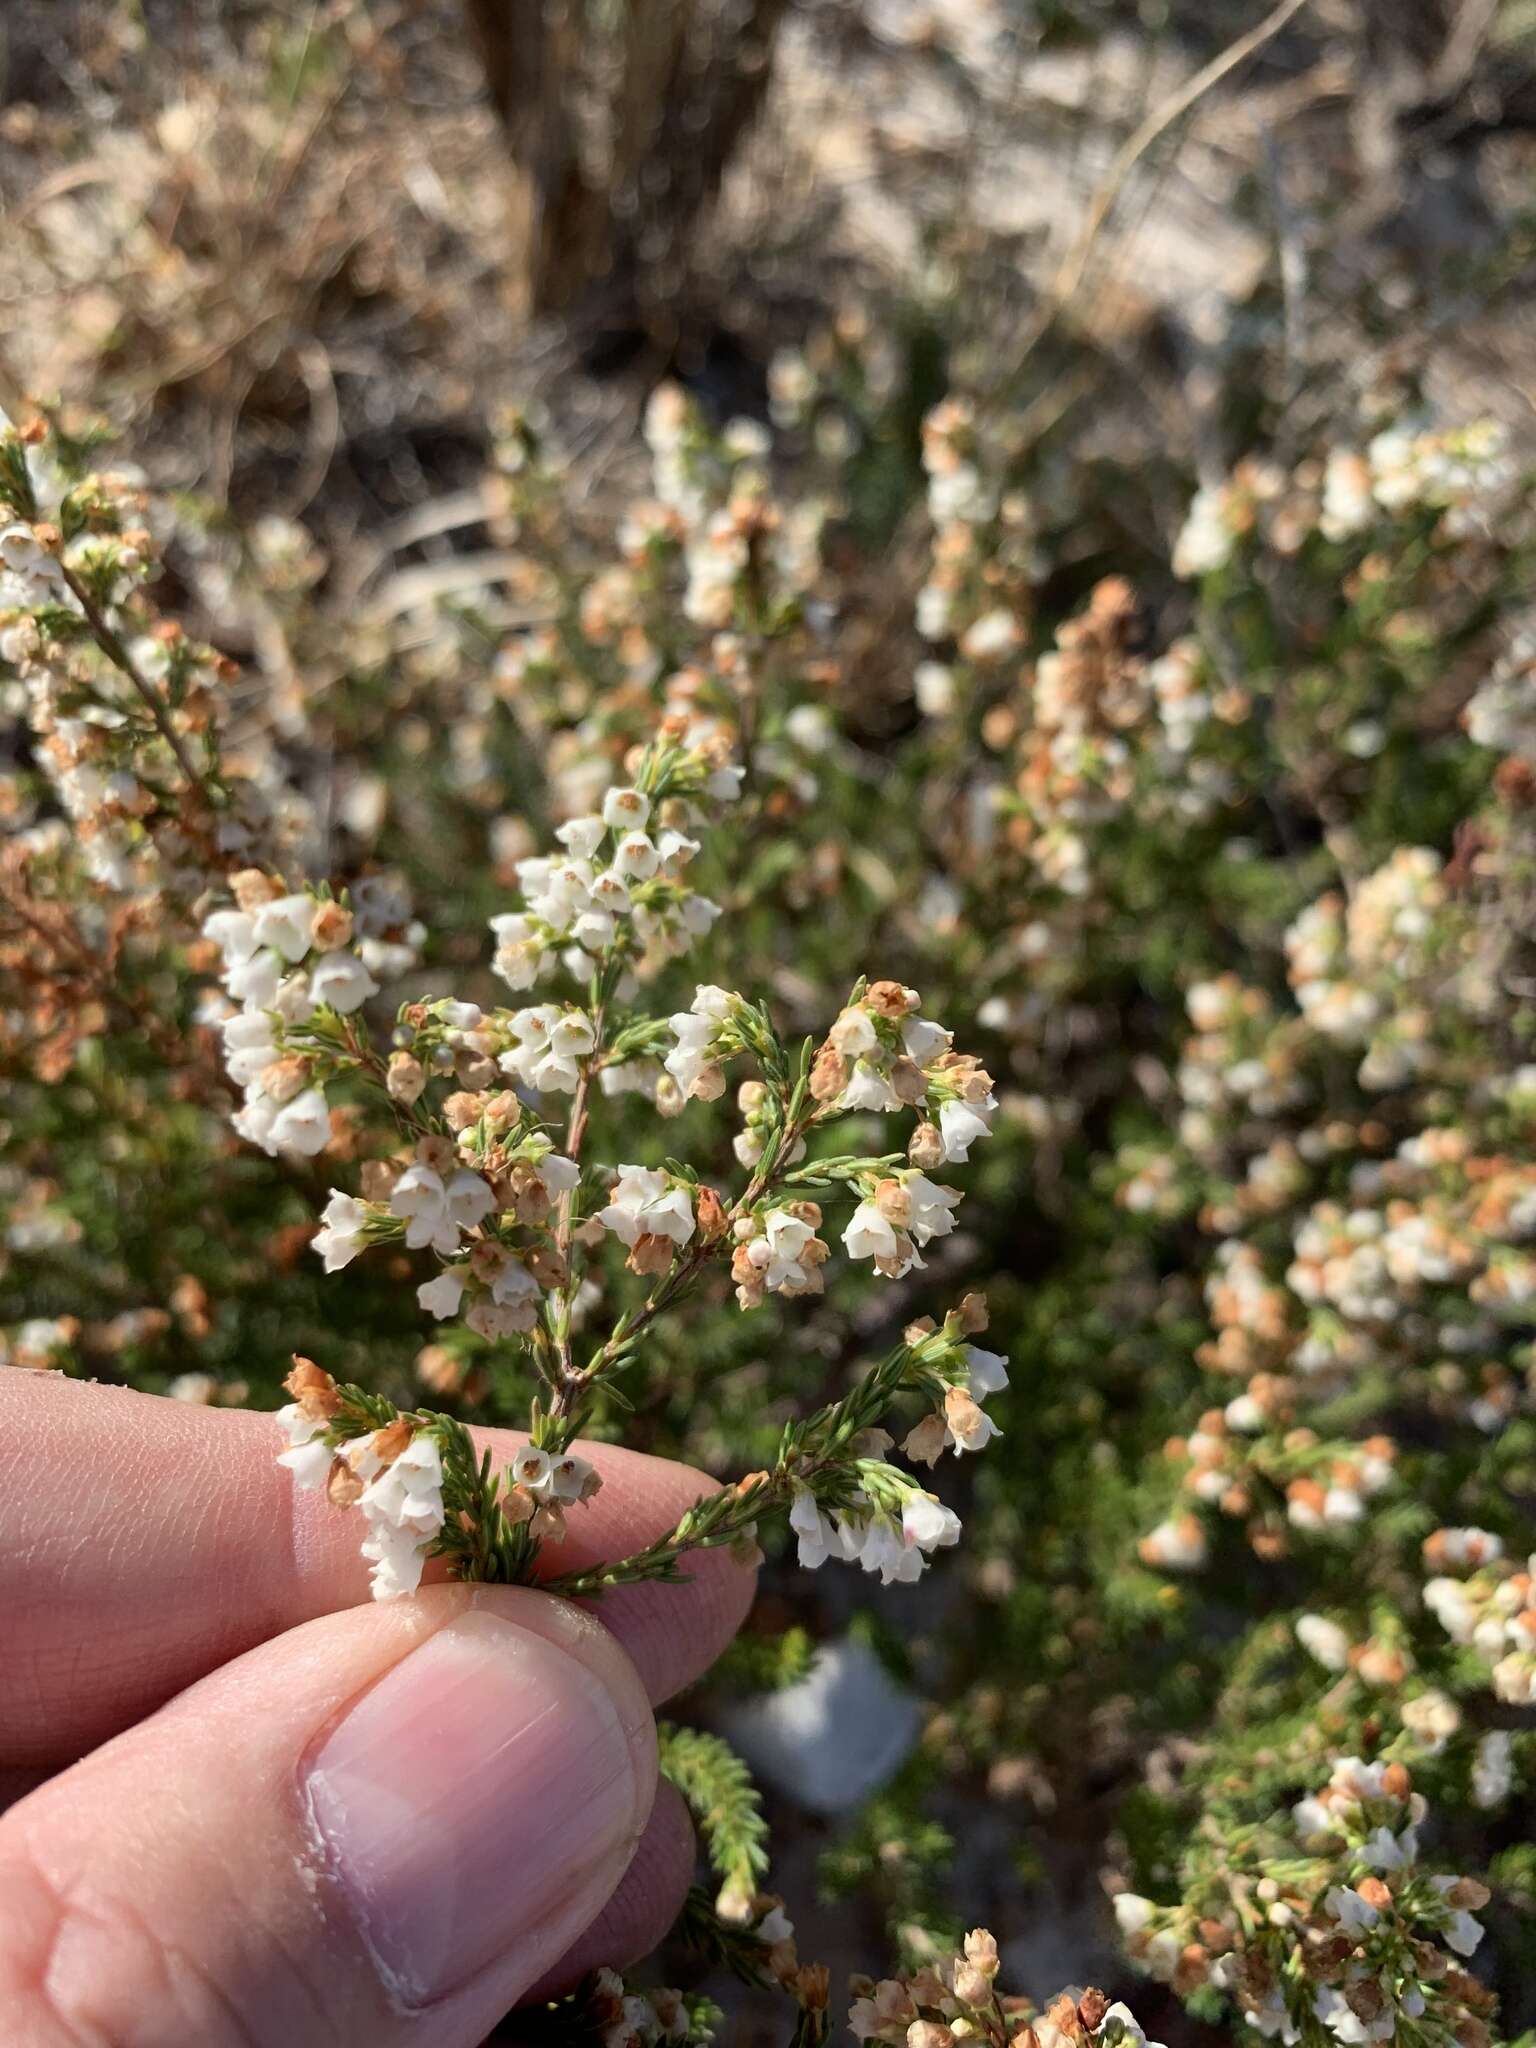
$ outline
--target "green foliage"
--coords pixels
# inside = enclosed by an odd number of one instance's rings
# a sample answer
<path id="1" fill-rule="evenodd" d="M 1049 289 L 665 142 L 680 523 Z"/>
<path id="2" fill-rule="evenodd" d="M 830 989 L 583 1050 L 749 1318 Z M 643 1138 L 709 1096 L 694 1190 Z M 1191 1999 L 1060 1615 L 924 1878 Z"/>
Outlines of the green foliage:
<path id="1" fill-rule="evenodd" d="M 768 1833 L 758 1795 L 745 1765 L 722 1739 L 704 1731 L 664 1722 L 658 1724 L 659 1762 L 663 1774 L 683 1796 L 699 1830 L 709 1861 L 722 1888 L 748 1901 L 760 1889 L 768 1868 Z"/>

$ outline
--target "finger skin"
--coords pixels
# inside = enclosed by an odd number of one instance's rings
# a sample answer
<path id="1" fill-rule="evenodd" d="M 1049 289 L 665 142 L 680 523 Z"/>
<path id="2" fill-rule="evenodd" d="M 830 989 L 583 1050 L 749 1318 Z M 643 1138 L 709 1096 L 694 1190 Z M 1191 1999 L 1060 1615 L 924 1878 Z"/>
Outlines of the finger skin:
<path id="1" fill-rule="evenodd" d="M 618 1887 L 595 1920 L 559 1964 L 524 1995 L 529 2004 L 567 1992 L 588 1972 L 605 1965 L 621 1969 L 652 1954 L 673 1927 L 694 1874 L 697 1850 L 693 1827 L 683 1798 L 667 1780 L 659 1781 L 650 1819 L 633 1858 Z"/>
<path id="2" fill-rule="evenodd" d="M 0 1373 L 0 1616 L 4 1616 L 6 1655 L 0 1659 L 0 1766 L 48 1766 L 72 1760 L 233 1656 L 298 1623 L 369 1600 L 357 1518 L 296 1487 L 274 1460 L 282 1440 L 270 1415 L 210 1409 L 15 1368 Z M 624 1645 L 655 1702 L 668 1696 L 706 1669 L 740 1627 L 755 1580 L 722 1550 L 694 1554 L 686 1586 L 618 1588 L 599 1603 L 602 1620 Z M 545 1551 L 547 1570 L 564 1570 L 629 1553 L 662 1533 L 715 1482 L 689 1468 L 607 1446 L 584 1446 L 605 1481 L 596 1498 L 571 1513 L 567 1537 Z M 504 1462 L 525 1439 L 512 1431 L 476 1431 L 476 1439 Z"/>
<path id="3" fill-rule="evenodd" d="M 611 1635 L 575 1608 L 526 1589 L 439 1586 L 408 1600 L 356 1609 L 303 1625 L 226 1666 L 41 1788 L 0 1818 L 0 2008 L 11 2048 L 330 2048 L 335 2042 L 367 2042 L 370 2048 L 475 2048 L 499 2017 L 551 1970 L 602 1910 L 646 1829 L 656 1784 L 654 1728 L 641 1683 Z M 599 1687 L 622 1764 L 602 1861 L 575 1864 L 555 1897 L 540 1889 L 515 1851 L 548 1800 L 581 1800 L 568 1775 L 539 1768 L 549 1725 L 533 1722 L 497 1767 L 502 1809 L 491 1817 L 509 1852 L 493 1886 L 479 1888 L 497 1919 L 492 1944 L 463 1978 L 418 1999 L 375 1949 L 366 1915 L 316 1820 L 311 1773 L 338 1729 L 439 1631 L 466 1626 L 514 1630 L 563 1670 L 569 1658 Z M 445 1926 L 456 1922 L 452 1856 L 443 1868 Z M 421 1723 L 401 1729 L 403 1775 Z"/>

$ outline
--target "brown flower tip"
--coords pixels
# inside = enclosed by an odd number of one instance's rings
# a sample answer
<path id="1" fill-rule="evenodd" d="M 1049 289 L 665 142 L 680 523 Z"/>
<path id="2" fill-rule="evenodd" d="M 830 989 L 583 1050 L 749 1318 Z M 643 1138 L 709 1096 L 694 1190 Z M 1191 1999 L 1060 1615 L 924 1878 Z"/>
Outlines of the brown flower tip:
<path id="1" fill-rule="evenodd" d="M 908 1146 L 908 1159 L 912 1165 L 925 1172 L 944 1164 L 945 1149 L 939 1128 L 931 1122 L 923 1122 L 916 1127 Z"/>
<path id="2" fill-rule="evenodd" d="M 391 1099 L 406 1106 L 413 1104 L 425 1090 L 426 1075 L 421 1063 L 406 1051 L 398 1050 L 389 1057 L 386 1076 L 386 1089 Z"/>
<path id="3" fill-rule="evenodd" d="M 390 1465 L 406 1450 L 413 1438 L 414 1430 L 411 1423 L 403 1417 L 397 1417 L 393 1422 L 374 1432 L 370 1447 L 383 1465 Z"/>
<path id="4" fill-rule="evenodd" d="M 1512 808 L 1522 808 L 1536 803 L 1536 764 L 1520 756 L 1508 756 L 1500 762 L 1494 772 L 1493 785 L 1495 793 L 1502 802 Z"/>
<path id="5" fill-rule="evenodd" d="M 398 1161 L 381 1159 L 368 1159 L 361 1162 L 360 1177 L 362 1198 L 369 1202 L 387 1202 L 404 1169 Z"/>
<path id="6" fill-rule="evenodd" d="M 836 1099 L 847 1085 L 849 1074 L 848 1063 L 831 1043 L 824 1043 L 816 1055 L 810 1073 L 808 1086 L 811 1095 L 818 1103 L 827 1103 Z"/>
<path id="7" fill-rule="evenodd" d="M 894 1019 L 903 1016 L 916 1009 L 918 1000 L 914 991 L 894 981 L 880 980 L 870 984 L 863 998 L 863 1006 L 874 1014 Z"/>
<path id="8" fill-rule="evenodd" d="M 433 1133 L 420 1138 L 415 1149 L 416 1161 L 441 1176 L 451 1173 L 457 1164 L 457 1154 L 451 1140 L 439 1134 Z"/>
<path id="9" fill-rule="evenodd" d="M 308 1358 L 294 1353 L 292 1370 L 283 1385 L 305 1416 L 313 1420 L 329 1420 L 339 1413 L 342 1404 L 336 1384 L 332 1377 Z"/>
<path id="10" fill-rule="evenodd" d="M 696 1206 L 697 1222 L 702 1237 L 707 1241 L 717 1241 L 724 1233 L 727 1227 L 727 1213 L 719 1195 L 712 1187 L 705 1185 L 699 1188 Z"/>
<path id="11" fill-rule="evenodd" d="M 924 1101 L 928 1091 L 927 1078 L 912 1059 L 902 1056 L 893 1063 L 889 1077 L 891 1086 L 900 1101 L 910 1107 Z"/>
<path id="12" fill-rule="evenodd" d="M 966 1294 L 960 1302 L 958 1312 L 961 1328 L 967 1334 L 981 1334 L 989 1328 L 989 1312 L 985 1293 L 974 1291 Z"/>
<path id="13" fill-rule="evenodd" d="M 642 1233 L 637 1238 L 626 1260 L 627 1269 L 638 1275 L 658 1275 L 666 1272 L 672 1264 L 675 1248 L 673 1240 L 665 1234 Z"/>
<path id="14" fill-rule="evenodd" d="M 275 900 L 285 893 L 285 886 L 281 880 L 258 869 L 250 868 L 237 871 L 229 879 L 230 888 L 240 909 L 248 913 L 254 912 L 267 902 Z"/>
<path id="15" fill-rule="evenodd" d="M 924 1417 L 909 1433 L 903 1445 L 903 1453 L 910 1461 L 923 1463 L 931 1469 L 941 1455 L 946 1445 L 947 1427 L 945 1417 L 937 1412 Z"/>
<path id="16" fill-rule="evenodd" d="M 350 943 L 353 933 L 353 913 L 335 900 L 317 903 L 312 922 L 312 940 L 315 947 L 322 951 L 335 950 Z"/>
<path id="17" fill-rule="evenodd" d="M 327 1478 L 326 1491 L 329 1502 L 334 1506 L 347 1507 L 357 1503 L 363 1492 L 365 1485 L 345 1458 L 338 1456 L 333 1462 Z"/>
<path id="18" fill-rule="evenodd" d="M 800 1966 L 796 1971 L 792 1987 L 795 1996 L 804 2010 L 816 2012 L 824 2011 L 828 2005 L 830 1985 L 830 1972 L 825 1964 L 815 1963 Z"/>
<path id="19" fill-rule="evenodd" d="M 505 1520 L 513 1526 L 520 1526 L 532 1520 L 538 1505 L 534 1497 L 524 1485 L 516 1484 L 504 1493 L 501 1504 Z"/>
<path id="20" fill-rule="evenodd" d="M 1109 2001 L 1100 1990 L 1091 1987 L 1085 1990 L 1078 2002 L 1077 2013 L 1084 2027 L 1091 2032 L 1101 2025 L 1109 2007 Z"/>

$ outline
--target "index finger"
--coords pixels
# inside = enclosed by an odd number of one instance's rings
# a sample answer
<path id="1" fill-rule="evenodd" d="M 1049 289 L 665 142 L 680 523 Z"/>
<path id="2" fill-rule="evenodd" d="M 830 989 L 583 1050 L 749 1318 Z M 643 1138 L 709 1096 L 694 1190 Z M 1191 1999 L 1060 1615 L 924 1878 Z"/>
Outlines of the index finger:
<path id="1" fill-rule="evenodd" d="M 51 1765 L 74 1757 L 156 1707 L 200 1676 L 272 1635 L 371 1597 L 355 1518 L 295 1486 L 274 1459 L 283 1442 L 270 1415 L 206 1408 L 9 1367 L 0 1373 L 0 1605 L 6 1653 L 0 1660 L 0 1765 Z M 729 1642 L 750 1604 L 755 1576 L 720 1550 L 691 1556 L 688 1584 L 619 1587 L 600 1602 L 599 1616 L 622 1642 L 656 1703 L 698 1676 Z M 715 1483 L 691 1468 L 609 1446 L 582 1446 L 604 1481 L 599 1494 L 573 1514 L 567 1538 L 547 1546 L 552 1571 L 622 1556 L 662 1534 Z M 501 1463 L 526 1440 L 513 1431 L 475 1431 Z"/>

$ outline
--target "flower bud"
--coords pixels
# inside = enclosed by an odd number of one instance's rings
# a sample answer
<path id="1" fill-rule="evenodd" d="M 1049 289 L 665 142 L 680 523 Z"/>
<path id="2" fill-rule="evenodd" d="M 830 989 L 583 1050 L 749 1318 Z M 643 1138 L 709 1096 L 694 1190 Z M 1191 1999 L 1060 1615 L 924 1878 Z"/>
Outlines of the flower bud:
<path id="1" fill-rule="evenodd" d="M 902 1103 L 913 1108 L 926 1099 L 928 1087 L 927 1078 L 910 1058 L 900 1057 L 892 1065 L 889 1076 L 890 1083 L 894 1092 Z"/>
<path id="2" fill-rule="evenodd" d="M 352 938 L 354 921 L 352 912 L 335 901 L 323 901 L 316 904 L 311 929 L 312 945 L 321 952 L 336 950 L 349 944 Z"/>
<path id="3" fill-rule="evenodd" d="M 536 1244 L 522 1253 L 523 1262 L 540 1286 L 546 1289 L 564 1285 L 568 1277 L 568 1268 L 565 1260 L 554 1245 Z"/>
<path id="4" fill-rule="evenodd" d="M 1090 1987 L 1082 1995 L 1078 2002 L 1077 2013 L 1082 2025 L 1090 2032 L 1095 2032 L 1102 2023 L 1109 2008 L 1109 2002 L 1100 1990 Z M 996 1951 L 994 1942 L 991 1973 L 995 1976 L 997 1964 Z"/>
<path id="5" fill-rule="evenodd" d="M 304 1414 L 312 1420 L 329 1420 L 340 1412 L 341 1402 L 336 1383 L 332 1377 L 308 1358 L 294 1353 L 292 1369 L 283 1385 Z"/>
<path id="6" fill-rule="evenodd" d="M 627 1269 L 638 1275 L 658 1275 L 670 1269 L 676 1247 L 671 1237 L 663 1234 L 642 1233 L 637 1238 L 626 1260 Z"/>
<path id="7" fill-rule="evenodd" d="M 922 1122 L 914 1131 L 908 1147 L 908 1159 L 913 1166 L 925 1171 L 930 1171 L 944 1163 L 945 1149 L 938 1127 L 930 1122 Z"/>
<path id="8" fill-rule="evenodd" d="M 441 1176 L 451 1173 L 457 1165 L 457 1156 L 454 1146 L 447 1138 L 435 1133 L 423 1137 L 417 1144 L 415 1155 L 418 1163 Z"/>
<path id="9" fill-rule="evenodd" d="M 391 1099 L 405 1106 L 413 1104 L 421 1095 L 426 1085 L 426 1075 L 419 1061 L 408 1053 L 397 1050 L 389 1059 L 386 1078 L 386 1089 Z"/>
<path id="10" fill-rule="evenodd" d="M 953 1979 L 955 1997 L 964 2004 L 970 2006 L 980 2006 L 987 2003 L 991 1995 L 991 1980 L 989 1976 L 966 1960 L 957 1959 Z"/>
<path id="11" fill-rule="evenodd" d="M 958 1314 L 962 1331 L 971 1335 L 984 1333 L 989 1328 L 989 1315 L 986 1296 L 982 1293 L 974 1291 L 966 1294 L 959 1303 Z"/>
<path id="12" fill-rule="evenodd" d="M 280 879 L 268 875 L 258 869 L 251 868 L 238 871 L 231 876 L 229 885 L 239 908 L 248 913 L 258 910 L 267 902 L 275 900 L 285 894 L 285 886 Z"/>
<path id="13" fill-rule="evenodd" d="M 309 1065 L 301 1055 L 290 1054 L 272 1063 L 262 1071 L 259 1084 L 263 1093 L 280 1105 L 291 1101 L 305 1089 L 309 1080 Z"/>
<path id="14" fill-rule="evenodd" d="M 414 1433 L 413 1425 L 403 1417 L 397 1417 L 394 1421 L 373 1433 L 370 1447 L 383 1465 L 391 1465 L 410 1444 Z"/>
<path id="15" fill-rule="evenodd" d="M 830 1041 L 822 1046 L 815 1057 L 809 1079 L 809 1092 L 816 1101 L 823 1104 L 831 1102 L 841 1095 L 848 1083 L 848 1064 Z"/>
<path id="16" fill-rule="evenodd" d="M 911 1462 L 933 1467 L 945 1448 L 947 1427 L 944 1415 L 934 1412 L 925 1417 L 908 1434 L 902 1445 L 903 1455 Z"/>
<path id="17" fill-rule="evenodd" d="M 332 1464 L 326 1482 L 326 1494 L 331 1505 L 341 1507 L 351 1506 L 360 1498 L 364 1489 L 363 1482 L 343 1457 L 338 1456 Z"/>

